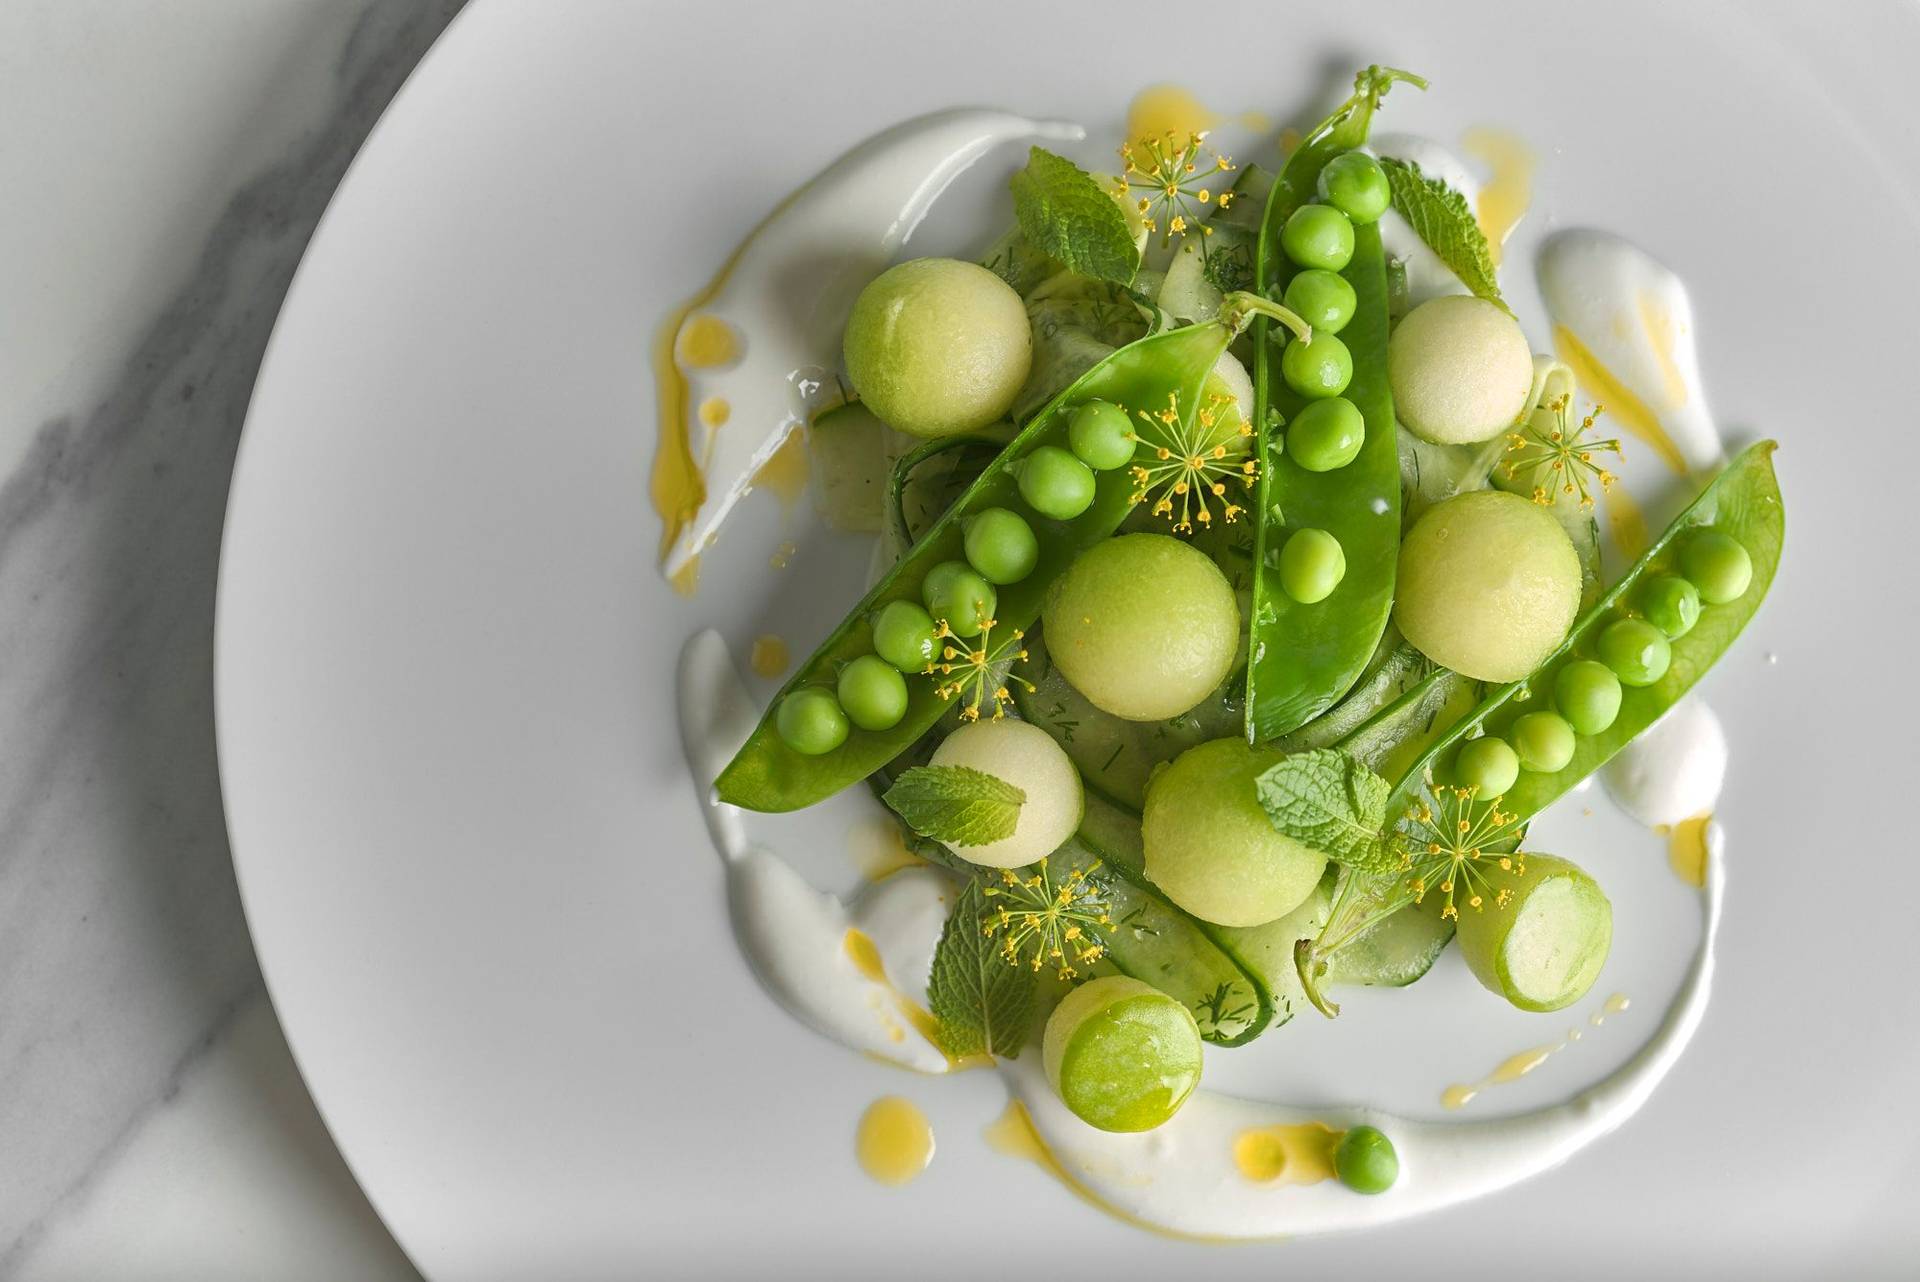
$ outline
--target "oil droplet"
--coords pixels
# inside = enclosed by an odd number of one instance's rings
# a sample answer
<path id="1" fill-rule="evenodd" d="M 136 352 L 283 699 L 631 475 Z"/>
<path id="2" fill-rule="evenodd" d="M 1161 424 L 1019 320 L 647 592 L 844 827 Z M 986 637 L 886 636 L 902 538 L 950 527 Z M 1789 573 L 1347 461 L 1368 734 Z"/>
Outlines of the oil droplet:
<path id="1" fill-rule="evenodd" d="M 727 422 L 730 415 L 730 404 L 722 397 L 709 397 L 702 401 L 698 408 L 698 415 L 702 423 L 710 430 L 716 430 Z"/>
<path id="2" fill-rule="evenodd" d="M 779 545 L 769 559 L 770 567 L 777 570 L 784 569 L 790 564 L 797 553 L 797 546 L 792 540 L 786 540 Z"/>
<path id="3" fill-rule="evenodd" d="M 755 639 L 750 654 L 750 666 L 757 675 L 769 679 L 777 677 L 785 671 L 789 663 L 789 654 L 787 644 L 783 638 L 774 634 L 763 634 Z"/>
<path id="4" fill-rule="evenodd" d="M 1159 137 L 1168 133 L 1183 137 L 1189 134 L 1207 132 L 1220 118 L 1187 89 L 1173 84 L 1158 84 L 1143 89 L 1134 97 L 1127 111 L 1126 140 L 1133 141 Z"/>
<path id="5" fill-rule="evenodd" d="M 870 936 L 857 928 L 849 928 L 844 937 L 844 950 L 859 973 L 872 982 L 885 985 L 889 984 L 883 963 L 877 948 Z"/>
<path id="6" fill-rule="evenodd" d="M 1635 436 L 1650 447 L 1675 474 L 1686 475 L 1685 460 L 1654 412 L 1597 358 L 1582 340 L 1564 325 L 1555 325 L 1553 331 L 1555 349 L 1560 359 L 1571 368 L 1577 383 Z"/>
<path id="7" fill-rule="evenodd" d="M 1241 1133 L 1234 1142 L 1234 1160 L 1242 1175 L 1251 1182 L 1261 1183 L 1312 1184 L 1334 1177 L 1333 1152 L 1343 1133 L 1318 1122 L 1251 1129 Z"/>
<path id="8" fill-rule="evenodd" d="M 1671 869 L 1686 883 L 1697 888 L 1705 886 L 1710 853 L 1708 842 L 1708 829 L 1713 817 L 1710 812 L 1680 822 L 1672 827 L 1669 837 L 1669 858 Z"/>
<path id="9" fill-rule="evenodd" d="M 1457 1083 L 1444 1088 L 1439 1101 L 1446 1110 L 1457 1110 L 1463 1108 L 1484 1091 L 1494 1086 L 1513 1083 L 1530 1074 L 1554 1056 L 1583 1038 L 1578 1027 L 1571 1029 L 1558 1041 L 1532 1047 L 1514 1054 L 1503 1061 L 1486 1077 L 1472 1083 Z M 1621 1013 L 1631 1004 L 1625 995 L 1616 993 L 1606 999 L 1601 1008 L 1590 1016 L 1589 1023 L 1598 1028 L 1609 1015 Z"/>
<path id="10" fill-rule="evenodd" d="M 806 492 L 811 469 L 805 431 L 796 427 L 754 473 L 752 480 L 753 486 L 767 488 L 779 498 L 784 508 L 790 511 L 794 505 Z"/>
<path id="11" fill-rule="evenodd" d="M 1487 241 L 1493 264 L 1497 267 L 1501 261 L 1503 244 L 1530 207 L 1532 196 L 1532 182 L 1537 160 L 1531 148 L 1516 135 L 1497 129 L 1479 127 L 1467 130 L 1463 138 L 1463 148 L 1489 165 L 1492 174 L 1477 196 L 1475 212 L 1476 219 Z"/>
<path id="12" fill-rule="evenodd" d="M 1282 158 L 1289 157 L 1297 149 L 1303 139 L 1300 131 L 1292 127 L 1286 127 L 1281 130 L 1278 139 L 1278 148 Z"/>
<path id="13" fill-rule="evenodd" d="M 1625 1012 L 1630 1006 L 1630 1000 L 1625 994 L 1615 993 L 1607 998 L 1601 1010 L 1593 1013 L 1590 1018 L 1590 1023 L 1595 1027 L 1601 1027 L 1608 1017 Z"/>
<path id="14" fill-rule="evenodd" d="M 871 1104 L 861 1118 L 856 1135 L 856 1153 L 863 1170 L 876 1182 L 889 1187 L 898 1187 L 909 1183 L 925 1170 L 933 1158 L 935 1145 L 933 1130 L 925 1115 L 910 1101 L 898 1096 L 886 1096 Z"/>
<path id="15" fill-rule="evenodd" d="M 867 881 L 877 882 L 906 869 L 921 866 L 923 861 L 908 848 L 905 837 L 898 823 L 886 815 L 872 815 L 859 819 L 848 829 L 847 844 L 849 853 Z"/>
<path id="16" fill-rule="evenodd" d="M 722 366 L 737 360 L 741 351 L 738 339 L 731 325 L 709 314 L 695 314 L 686 318 L 679 327 L 675 343 L 675 359 L 683 369 L 704 369 Z"/>
<path id="17" fill-rule="evenodd" d="M 1621 558 L 1628 563 L 1635 561 L 1651 546 L 1651 537 L 1643 511 L 1621 483 L 1603 489 L 1603 498 L 1606 508 L 1608 537 Z"/>

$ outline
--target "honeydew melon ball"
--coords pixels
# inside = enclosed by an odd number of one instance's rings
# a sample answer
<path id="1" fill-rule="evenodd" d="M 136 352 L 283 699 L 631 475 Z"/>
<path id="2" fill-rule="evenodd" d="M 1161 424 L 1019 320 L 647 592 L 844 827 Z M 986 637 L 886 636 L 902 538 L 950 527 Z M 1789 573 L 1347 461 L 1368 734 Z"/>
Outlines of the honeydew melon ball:
<path id="1" fill-rule="evenodd" d="M 1527 854 L 1509 869 L 1489 868 L 1485 874 L 1479 909 L 1468 905 L 1457 909 L 1457 938 L 1470 970 L 1483 985 L 1525 1011 L 1544 1012 L 1562 1009 L 1583 997 L 1597 980 L 1610 951 L 1612 924 L 1610 903 L 1596 881 L 1576 865 L 1551 856 Z M 1464 897 L 1456 889 L 1456 904 Z"/>
<path id="2" fill-rule="evenodd" d="M 1402 542 L 1393 618 L 1407 640 L 1434 662 L 1479 681 L 1515 681 L 1533 670 L 1563 641 L 1579 609 L 1582 581 L 1580 561 L 1564 528 L 1547 509 L 1513 494 L 1490 490 L 1462 494 L 1434 506 L 1421 516 Z"/>
<path id="3" fill-rule="evenodd" d="M 1140 532 L 1102 541 L 1082 552 L 1052 586 L 1042 611 L 1048 653 L 1070 683 L 1100 709 L 1124 719 L 1139 721 L 1165 720 L 1191 709 L 1219 687 L 1233 666 L 1240 635 L 1240 613 L 1232 586 L 1210 558 L 1177 538 Z"/>
<path id="4" fill-rule="evenodd" d="M 1531 349 L 1516 319 L 1494 302 L 1468 295 L 1451 295 L 1430 300 L 1413 309 L 1392 332 L 1389 345 L 1389 377 L 1398 419 L 1419 437 L 1441 445 L 1484 441 L 1510 428 L 1524 411 L 1534 382 Z"/>
<path id="5" fill-rule="evenodd" d="M 1041 1052 L 1047 1079 L 1064 1103 L 1080 1119 L 1103 1131 L 1127 1133 L 1153 1129 L 1173 1117 L 1200 1081 L 1203 1062 L 1201 1038 L 1191 1011 L 1181 1002 L 1137 979 L 1109 975 L 1084 983 L 1064 997 L 1048 1019 Z"/>
<path id="6" fill-rule="evenodd" d="M 1067 754 L 1047 732 L 1025 722 L 1002 718 L 963 724 L 942 742 L 931 757 L 932 765 L 969 767 L 1014 785 L 1026 793 L 1011 836 L 980 845 L 948 845 L 955 855 L 977 865 L 999 868 L 1023 867 L 1051 854 L 1073 835 L 1083 818 L 1084 796 L 1080 775 Z"/>
<path id="7" fill-rule="evenodd" d="M 1237 737 L 1205 742 L 1186 751 L 1152 778 L 1147 789 L 1143 818 L 1146 875 L 1176 904 L 1201 920 L 1234 927 L 1257 926 L 1284 916 L 1305 901 L 1318 886 L 1328 860 L 1325 854 L 1276 831 L 1256 797 L 1256 778 L 1286 755 L 1274 750 L 1253 748 Z"/>
<path id="8" fill-rule="evenodd" d="M 994 273 L 975 264 L 945 258 L 922 258 L 899 263 L 868 284 L 856 299 L 844 334 L 844 357 L 850 379 L 863 402 L 886 423 L 912 435 L 930 438 L 977 430 L 1005 416 L 1028 375 L 1032 357 L 1031 332 L 1024 305 L 1017 293 Z"/>

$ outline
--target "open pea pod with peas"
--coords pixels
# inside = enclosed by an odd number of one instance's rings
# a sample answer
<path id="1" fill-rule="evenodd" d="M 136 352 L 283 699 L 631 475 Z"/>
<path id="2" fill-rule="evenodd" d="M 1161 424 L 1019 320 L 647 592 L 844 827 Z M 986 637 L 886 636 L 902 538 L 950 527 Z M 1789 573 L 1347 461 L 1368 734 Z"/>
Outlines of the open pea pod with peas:
<path id="1" fill-rule="evenodd" d="M 1385 176 L 1371 159 L 1355 152 L 1367 139 L 1373 114 L 1391 83 L 1402 80 L 1424 87 L 1418 76 L 1372 66 L 1358 76 L 1355 95 L 1303 139 L 1270 190 L 1255 253 L 1255 282 L 1268 297 L 1281 297 L 1316 330 L 1308 342 L 1296 338 L 1280 351 L 1256 321 L 1253 380 L 1260 459 L 1245 721 L 1249 742 L 1270 742 L 1322 714 L 1355 684 L 1374 654 L 1391 613 L 1400 526 L 1399 452 L 1387 368 L 1389 316 L 1386 261 L 1376 221 L 1390 200 Z"/>

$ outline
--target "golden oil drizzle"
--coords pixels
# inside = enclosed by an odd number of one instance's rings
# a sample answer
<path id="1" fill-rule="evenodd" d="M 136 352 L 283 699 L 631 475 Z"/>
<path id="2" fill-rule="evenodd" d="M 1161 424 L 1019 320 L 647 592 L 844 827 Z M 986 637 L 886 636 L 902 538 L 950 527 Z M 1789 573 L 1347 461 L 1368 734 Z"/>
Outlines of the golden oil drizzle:
<path id="1" fill-rule="evenodd" d="M 898 1096 L 886 1096 L 874 1101 L 862 1115 L 856 1133 L 856 1155 L 864 1172 L 876 1182 L 889 1187 L 899 1187 L 911 1182 L 925 1170 L 934 1156 L 935 1140 L 933 1129 L 924 1114 L 913 1102 Z"/>
<path id="2" fill-rule="evenodd" d="M 1221 118 L 1199 100 L 1192 92 L 1179 85 L 1163 83 L 1146 87 L 1136 94 L 1129 106 L 1126 118 L 1126 139 L 1130 141 L 1157 137 L 1169 133 L 1179 136 L 1208 132 Z"/>
<path id="3" fill-rule="evenodd" d="M 1643 328 L 1660 367 L 1666 395 L 1667 408 L 1676 409 L 1686 404 L 1689 398 L 1689 389 L 1674 357 L 1677 337 L 1671 312 L 1664 301 L 1650 291 L 1643 289 L 1636 294 L 1636 308 Z"/>
<path id="4" fill-rule="evenodd" d="M 868 882 L 878 882 L 906 869 L 923 866 L 923 861 L 909 849 L 901 827 L 887 815 L 871 815 L 858 820 L 849 828 L 847 836 L 848 852 Z"/>
<path id="5" fill-rule="evenodd" d="M 1532 201 L 1532 182 L 1538 159 L 1532 149 L 1517 135 L 1487 127 L 1477 127 L 1468 130 L 1463 137 L 1463 148 L 1488 164 L 1493 174 L 1479 192 L 1475 207 L 1476 219 L 1487 241 L 1493 264 L 1497 267 L 1501 261 L 1504 242 L 1529 209 Z"/>
<path id="6" fill-rule="evenodd" d="M 707 397 L 700 403 L 697 413 L 702 424 L 710 430 L 717 430 L 728 421 L 731 411 L 730 404 L 723 397 Z"/>
<path id="7" fill-rule="evenodd" d="M 1554 325 L 1553 334 L 1557 356 L 1573 370 L 1575 380 L 1587 394 L 1604 406 L 1607 413 L 1620 421 L 1632 434 L 1650 447 L 1676 474 L 1685 475 L 1687 471 L 1685 460 L 1653 411 L 1598 359 L 1580 338 L 1564 325 Z"/>
<path id="8" fill-rule="evenodd" d="M 1243 1177 L 1255 1183 L 1278 1183 L 1302 1185 L 1321 1182 L 1334 1177 L 1333 1153 L 1343 1133 L 1320 1122 L 1249 1129 L 1239 1135 L 1234 1142 L 1234 1160 Z"/>
<path id="9" fill-rule="evenodd" d="M 856 927 L 850 927 L 844 936 L 843 947 L 849 959 L 862 977 L 885 988 L 891 995 L 894 1011 L 885 1010 L 885 1004 L 876 998 L 875 1011 L 882 1020 L 890 1041 L 904 1042 L 906 1030 L 894 1020 L 895 1014 L 947 1059 L 949 1073 L 992 1065 L 991 1055 L 954 1056 L 945 1049 L 940 1039 L 937 1021 L 927 1009 L 895 986 L 888 975 L 879 951 L 870 936 Z"/>
<path id="10" fill-rule="evenodd" d="M 786 641 L 776 634 L 763 634 L 754 640 L 750 653 L 750 667 L 759 676 L 770 679 L 780 676 L 789 666 L 789 651 Z"/>
<path id="11" fill-rule="evenodd" d="M 1638 559 L 1651 545 L 1651 536 L 1643 511 L 1621 483 L 1605 488 L 1604 497 L 1607 518 L 1606 527 L 1609 539 L 1625 562 L 1630 563 Z"/>
<path id="12" fill-rule="evenodd" d="M 1535 1046 L 1519 1052 L 1502 1061 L 1489 1075 L 1475 1082 L 1450 1084 L 1441 1094 L 1441 1104 L 1450 1111 L 1463 1108 L 1487 1089 L 1518 1081 L 1582 1038 L 1579 1028 L 1573 1028 L 1557 1041 Z M 1625 1011 L 1630 1007 L 1630 999 L 1623 994 L 1615 993 L 1606 999 L 1587 1021 L 1596 1028 L 1604 1024 L 1607 1018 Z"/>
<path id="13" fill-rule="evenodd" d="M 806 432 L 797 426 L 758 468 L 752 478 L 753 487 L 769 489 L 778 497 L 783 507 L 790 511 L 807 490 L 811 472 L 811 465 Z"/>
<path id="14" fill-rule="evenodd" d="M 1710 856 L 1708 830 L 1714 816 L 1709 812 L 1670 825 L 1660 825 L 1654 830 L 1668 837 L 1669 864 L 1674 873 L 1689 885 L 1698 888 L 1705 887 Z"/>
<path id="15" fill-rule="evenodd" d="M 700 559 L 697 555 L 691 558 L 669 577 L 669 581 L 676 592 L 683 597 L 692 597 L 697 593 L 700 573 Z"/>

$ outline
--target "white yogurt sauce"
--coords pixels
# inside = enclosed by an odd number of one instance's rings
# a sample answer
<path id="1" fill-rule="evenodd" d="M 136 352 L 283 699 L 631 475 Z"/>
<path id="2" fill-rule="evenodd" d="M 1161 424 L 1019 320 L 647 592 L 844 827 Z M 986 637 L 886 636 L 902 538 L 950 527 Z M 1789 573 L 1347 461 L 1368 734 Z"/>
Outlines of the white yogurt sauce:
<path id="1" fill-rule="evenodd" d="M 1617 754 L 1601 770 L 1608 794 L 1626 811 L 1645 826 L 1671 825 L 1712 812 L 1724 784 L 1728 762 L 1728 743 L 1718 718 L 1701 697 L 1689 694 Z"/>
<path id="2" fill-rule="evenodd" d="M 1384 254 L 1404 262 L 1410 305 L 1416 305 L 1436 297 L 1470 292 L 1426 245 L 1399 211 L 1389 208 L 1378 222 Z M 1387 133 L 1376 135 L 1365 150 L 1416 165 L 1425 177 L 1440 179 L 1460 192 L 1471 207 L 1477 203 L 1481 184 L 1475 175 L 1455 154 L 1432 140 L 1408 134 Z"/>
<path id="3" fill-rule="evenodd" d="M 664 572 L 677 575 L 711 541 L 728 512 L 752 487 L 754 475 L 814 410 L 836 398 L 841 336 L 854 297 L 898 252 L 940 194 L 968 167 L 1001 143 L 1028 138 L 1075 140 L 1085 136 L 1080 125 L 1031 119 L 991 109 L 956 109 L 908 120 L 858 145 L 790 196 L 740 247 L 715 292 L 690 314 L 683 326 L 717 320 L 730 328 L 738 356 L 722 366 L 684 369 L 693 455 L 708 476 L 708 498 L 665 557 Z M 724 426 L 707 426 L 695 408 L 710 402 L 725 406 Z"/>

